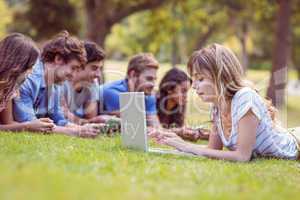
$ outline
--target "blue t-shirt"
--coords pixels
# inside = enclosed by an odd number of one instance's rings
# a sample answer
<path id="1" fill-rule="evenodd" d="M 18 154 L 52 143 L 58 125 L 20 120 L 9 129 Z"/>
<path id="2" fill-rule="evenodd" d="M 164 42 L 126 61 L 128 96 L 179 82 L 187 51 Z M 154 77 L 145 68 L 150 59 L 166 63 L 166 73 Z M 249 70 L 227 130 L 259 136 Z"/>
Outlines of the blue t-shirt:
<path id="1" fill-rule="evenodd" d="M 99 99 L 100 97 L 100 111 L 109 112 L 113 112 L 118 111 L 120 110 L 119 99 L 119 94 L 123 92 L 128 92 L 128 84 L 127 79 L 123 79 L 125 80 L 120 80 L 105 84 L 100 86 L 100 91 L 99 89 L 100 94 Z M 154 115 L 157 113 L 156 108 L 156 99 L 154 95 L 149 95 L 145 96 L 145 102 L 146 114 L 149 115 Z"/>

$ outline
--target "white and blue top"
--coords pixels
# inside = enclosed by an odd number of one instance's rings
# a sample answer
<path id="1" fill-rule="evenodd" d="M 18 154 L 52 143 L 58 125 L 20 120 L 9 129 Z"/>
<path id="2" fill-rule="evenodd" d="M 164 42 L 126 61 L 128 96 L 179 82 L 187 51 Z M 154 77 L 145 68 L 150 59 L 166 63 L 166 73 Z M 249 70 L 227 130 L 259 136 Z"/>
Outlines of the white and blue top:
<path id="1" fill-rule="evenodd" d="M 225 138 L 221 123 L 220 113 L 216 107 L 213 108 L 212 112 L 217 128 L 217 132 L 221 139 L 224 146 L 231 150 L 235 150 L 237 146 L 238 130 L 238 121 L 242 118 L 250 109 L 258 119 L 259 123 L 256 133 L 256 142 L 253 148 L 252 157 L 262 156 L 267 157 L 275 157 L 294 160 L 298 158 L 298 153 L 297 142 L 295 138 L 284 129 L 278 129 L 273 126 L 273 123 L 267 107 L 262 97 L 254 90 L 248 87 L 244 87 L 237 92 L 234 96 L 231 103 L 231 111 L 232 127 L 230 135 L 228 139 Z"/>

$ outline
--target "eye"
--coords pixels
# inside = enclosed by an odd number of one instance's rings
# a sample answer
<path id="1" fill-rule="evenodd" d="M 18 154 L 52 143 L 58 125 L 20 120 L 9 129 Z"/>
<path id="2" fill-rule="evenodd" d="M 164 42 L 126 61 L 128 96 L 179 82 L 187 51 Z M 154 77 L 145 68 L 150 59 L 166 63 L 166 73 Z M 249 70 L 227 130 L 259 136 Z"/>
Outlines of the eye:
<path id="1" fill-rule="evenodd" d="M 93 71 L 97 71 L 98 70 L 98 66 L 94 65 L 92 67 Z"/>

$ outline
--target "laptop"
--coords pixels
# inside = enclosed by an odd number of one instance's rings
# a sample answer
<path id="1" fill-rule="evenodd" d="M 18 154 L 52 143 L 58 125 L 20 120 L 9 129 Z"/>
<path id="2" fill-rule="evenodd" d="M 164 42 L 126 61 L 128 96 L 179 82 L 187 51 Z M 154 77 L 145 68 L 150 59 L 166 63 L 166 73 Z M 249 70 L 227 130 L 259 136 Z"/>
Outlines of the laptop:
<path id="1" fill-rule="evenodd" d="M 148 143 L 147 128 L 146 122 L 145 103 L 145 97 L 143 92 L 126 92 L 120 94 L 120 106 L 121 128 L 121 142 L 124 147 L 143 151 L 152 153 L 169 154 L 181 155 L 190 156 L 195 156 L 194 154 L 182 152 L 177 150 L 170 149 L 150 148 Z"/>

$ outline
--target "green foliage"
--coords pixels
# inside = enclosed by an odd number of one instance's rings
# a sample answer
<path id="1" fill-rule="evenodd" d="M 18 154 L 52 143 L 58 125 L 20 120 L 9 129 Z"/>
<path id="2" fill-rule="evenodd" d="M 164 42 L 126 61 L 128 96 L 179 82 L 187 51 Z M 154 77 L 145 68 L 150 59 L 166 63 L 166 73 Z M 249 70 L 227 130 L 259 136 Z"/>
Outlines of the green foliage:
<path id="1" fill-rule="evenodd" d="M 9 30 L 12 32 L 20 32 L 30 36 L 37 40 L 43 40 L 48 39 L 62 30 L 67 30 L 74 34 L 78 34 L 81 29 L 80 24 L 77 15 L 77 9 L 80 4 L 76 0 L 76 2 L 69 0 L 58 0 L 50 1 L 30 0 L 28 1 L 20 0 L 18 1 L 13 1 L 10 3 L 13 11 L 13 22 L 9 26 Z"/>
<path id="2" fill-rule="evenodd" d="M 250 67 L 269 69 L 272 55 L 274 29 L 275 13 L 277 6 L 276 2 L 272 0 L 266 1 L 255 0 L 251 1 L 238 1 L 224 0 L 220 1 L 216 0 L 203 1 L 191 0 L 185 1 L 173 1 L 157 9 L 132 15 L 119 24 L 114 27 L 106 42 L 109 54 L 120 54 L 125 57 L 141 51 L 151 51 L 162 61 L 170 61 L 171 55 L 175 49 L 182 63 L 185 63 L 191 52 L 210 43 L 218 42 L 227 45 L 231 48 L 239 55 L 241 55 L 243 33 L 247 34 L 246 43 L 246 49 L 250 59 Z M 246 30 L 242 27 L 246 26 Z"/>
<path id="3" fill-rule="evenodd" d="M 11 11 L 7 5 L 5 1 L 6 0 L 0 0 L 0 38 L 3 38 L 7 33 L 7 27 L 12 21 L 12 15 Z"/>
<path id="4" fill-rule="evenodd" d="M 201 40 L 201 35 L 206 33 L 211 26 L 217 29 L 222 28 L 225 20 L 227 19 L 224 12 L 217 6 L 211 6 L 210 1 L 205 3 L 201 1 L 174 1 L 157 9 L 133 15 L 124 20 L 121 24 L 117 25 L 113 28 L 112 33 L 108 38 L 106 47 L 113 52 L 118 51 L 126 56 L 141 51 L 150 51 L 154 53 L 162 60 L 169 61 L 172 49 L 172 43 L 175 39 L 177 43 L 176 48 L 183 59 L 193 50 L 195 49 L 195 44 L 200 37 Z"/>

